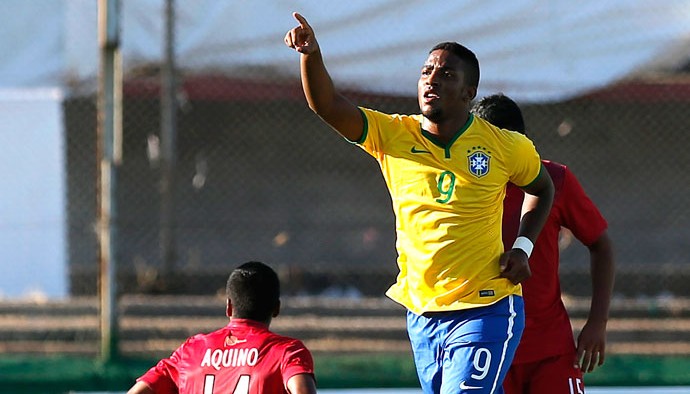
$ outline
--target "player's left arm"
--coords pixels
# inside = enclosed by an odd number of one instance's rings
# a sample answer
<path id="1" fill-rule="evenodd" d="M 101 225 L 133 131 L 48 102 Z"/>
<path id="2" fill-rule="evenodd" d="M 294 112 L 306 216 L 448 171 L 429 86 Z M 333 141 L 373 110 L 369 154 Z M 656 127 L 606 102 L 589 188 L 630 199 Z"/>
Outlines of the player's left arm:
<path id="1" fill-rule="evenodd" d="M 316 385 L 314 377 L 311 374 L 304 373 L 291 376 L 287 382 L 287 388 L 290 394 L 316 394 Z"/>
<path id="2" fill-rule="evenodd" d="M 548 172 L 542 164 L 539 174 L 535 180 L 528 185 L 520 188 L 526 192 L 522 207 L 522 217 L 520 223 L 518 234 L 518 239 L 521 237 L 527 238 L 533 246 L 536 241 L 548 217 L 553 202 L 554 194 L 554 186 Z M 517 284 L 529 278 L 531 275 L 528 262 L 529 257 L 527 252 L 521 248 L 516 248 L 514 244 L 514 247 L 503 254 L 500 258 L 499 263 L 502 277 L 509 279 L 512 283 Z"/>
<path id="3" fill-rule="evenodd" d="M 127 392 L 127 394 L 155 394 L 155 390 L 154 392 L 146 383 L 142 381 L 137 381 Z"/>
<path id="4" fill-rule="evenodd" d="M 588 245 L 590 256 L 590 266 L 592 285 L 592 295 L 589 316 L 578 337 L 577 344 L 577 363 L 583 372 L 592 372 L 596 366 L 601 366 L 605 360 L 606 331 L 609 312 L 611 295 L 614 283 L 615 267 L 612 249 L 612 242 L 605 230 L 592 244 Z"/>
<path id="5" fill-rule="evenodd" d="M 607 232 L 608 225 L 605 219 L 573 173 L 565 167 L 560 193 L 563 195 L 561 211 L 561 225 L 569 229 L 578 240 L 589 249 L 590 259 L 590 272 L 592 287 L 591 303 L 588 318 L 577 339 L 577 348 L 575 365 L 580 367 L 583 372 L 592 372 L 597 365 L 603 365 L 605 358 L 606 332 L 610 305 L 610 301 L 615 279 L 615 265 L 612 242 Z"/>

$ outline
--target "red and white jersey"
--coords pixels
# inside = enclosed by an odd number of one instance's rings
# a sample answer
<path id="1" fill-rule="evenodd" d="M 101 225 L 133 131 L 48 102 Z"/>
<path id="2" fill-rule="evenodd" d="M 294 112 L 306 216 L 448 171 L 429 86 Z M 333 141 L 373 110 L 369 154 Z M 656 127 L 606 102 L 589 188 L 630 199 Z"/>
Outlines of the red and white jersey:
<path id="1" fill-rule="evenodd" d="M 233 318 L 227 326 L 211 333 L 194 335 L 184 343 L 169 357 L 160 361 L 138 380 L 147 383 L 156 393 L 192 393 L 197 394 L 230 393 L 234 394 L 287 393 L 286 385 L 289 378 L 298 374 L 309 374 L 313 376 L 313 359 L 311 354 L 301 341 L 270 332 L 266 325 L 253 320 Z"/>
<path id="2" fill-rule="evenodd" d="M 576 178 L 566 166 L 558 163 L 542 160 L 552 179 L 555 187 L 554 203 L 548 218 L 538 238 L 529 261 L 532 275 L 528 280 L 522 282 L 526 322 L 524 331 L 513 362 L 515 364 L 537 361 L 549 357 L 573 352 L 575 347 L 572 329 L 568 315 L 561 298 L 561 291 L 559 277 L 559 248 L 558 243 L 561 227 L 569 229 L 576 238 L 585 245 L 590 245 L 599 238 L 607 228 L 607 223 L 597 208 L 585 192 Z M 511 248 L 517 234 L 524 194 L 518 187 L 509 183 L 504 204 L 503 229 L 503 241 L 506 249 Z"/>

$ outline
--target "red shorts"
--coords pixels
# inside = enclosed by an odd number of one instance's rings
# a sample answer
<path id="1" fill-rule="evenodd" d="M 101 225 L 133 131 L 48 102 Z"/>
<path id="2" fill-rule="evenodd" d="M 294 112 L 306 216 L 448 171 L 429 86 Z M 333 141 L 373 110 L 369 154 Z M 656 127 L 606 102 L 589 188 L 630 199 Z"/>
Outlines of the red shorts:
<path id="1" fill-rule="evenodd" d="M 506 394 L 584 394 L 584 389 L 583 375 L 581 370 L 573 366 L 575 358 L 575 354 L 565 354 L 530 363 L 519 364 L 511 366 L 505 378 L 503 385 Z"/>

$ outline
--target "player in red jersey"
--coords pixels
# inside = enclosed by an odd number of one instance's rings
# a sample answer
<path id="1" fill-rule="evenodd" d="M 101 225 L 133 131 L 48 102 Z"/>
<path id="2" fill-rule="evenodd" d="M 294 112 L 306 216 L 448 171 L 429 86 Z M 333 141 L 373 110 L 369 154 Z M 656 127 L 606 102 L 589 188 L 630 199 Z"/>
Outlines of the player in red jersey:
<path id="1" fill-rule="evenodd" d="M 602 365 L 605 358 L 606 328 L 612 289 L 614 281 L 614 265 L 611 242 L 607 232 L 607 223 L 568 167 L 559 163 L 543 160 L 543 164 L 551 176 L 556 190 L 552 210 L 536 242 L 529 262 L 532 276 L 523 283 L 526 322 L 524 331 L 513 362 L 504 382 L 504 389 L 507 394 L 576 394 L 584 392 L 583 371 L 592 372 L 596 365 Z M 562 300 L 559 278 L 559 234 L 562 227 L 567 229 L 589 249 L 593 292 L 588 318 L 575 343 L 568 314 Z M 525 134 L 525 128 L 521 110 L 514 101 L 502 94 L 485 97 L 473 106 L 472 112 L 499 127 Z M 524 194 L 519 188 L 509 184 L 504 202 L 503 229 L 503 240 L 506 247 L 512 245 L 517 234 Z"/>
<path id="2" fill-rule="evenodd" d="M 259 262 L 248 262 L 232 270 L 227 283 L 227 302 L 226 313 L 230 320 L 228 325 L 212 333 L 195 335 L 182 344 L 169 358 L 164 359 L 139 378 L 127 394 L 162 393 L 189 393 L 276 394 L 280 393 L 301 394 L 316 394 L 313 361 L 311 354 L 301 341 L 273 333 L 268 329 L 272 318 L 278 315 L 280 307 L 280 286 L 277 274 L 268 266 Z"/>

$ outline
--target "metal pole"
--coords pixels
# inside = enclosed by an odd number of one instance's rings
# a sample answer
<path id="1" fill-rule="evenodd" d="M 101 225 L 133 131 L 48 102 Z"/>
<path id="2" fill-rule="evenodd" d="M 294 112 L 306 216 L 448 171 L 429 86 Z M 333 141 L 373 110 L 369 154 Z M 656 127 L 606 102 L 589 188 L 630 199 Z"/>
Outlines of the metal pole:
<path id="1" fill-rule="evenodd" d="M 116 281 L 117 265 L 116 253 L 117 227 L 116 191 L 117 187 L 117 166 L 121 160 L 122 117 L 122 77 L 121 58 L 119 50 L 119 0 L 99 0 L 99 29 L 100 67 L 98 101 L 98 129 L 97 160 L 99 164 L 98 181 L 98 230 L 100 277 L 99 284 L 101 344 L 101 358 L 103 362 L 110 362 L 118 357 L 118 338 L 117 285 Z"/>
<path id="2" fill-rule="evenodd" d="M 160 248 L 164 276 L 168 276 L 174 268 L 176 257 L 176 247 L 175 232 L 176 228 L 175 203 L 177 134 L 177 122 L 176 117 L 177 111 L 175 68 L 176 70 L 174 49 L 175 41 L 175 13 L 174 0 L 165 0 L 165 33 L 164 54 L 165 58 L 162 66 L 161 113 L 161 180 L 160 187 L 161 205 L 160 228 Z"/>

